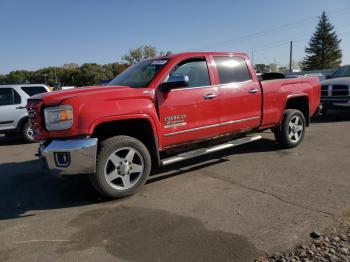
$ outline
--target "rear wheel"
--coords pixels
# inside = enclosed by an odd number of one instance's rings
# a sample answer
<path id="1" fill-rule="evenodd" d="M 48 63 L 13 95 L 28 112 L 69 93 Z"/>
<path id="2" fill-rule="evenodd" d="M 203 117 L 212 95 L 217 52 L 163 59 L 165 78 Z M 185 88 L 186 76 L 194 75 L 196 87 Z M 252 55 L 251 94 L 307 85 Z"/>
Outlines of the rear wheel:
<path id="1" fill-rule="evenodd" d="M 285 148 L 292 148 L 298 146 L 302 141 L 304 137 L 306 124 L 305 118 L 302 112 L 298 110 L 294 109 L 287 109 L 284 113 L 283 119 L 280 128 L 274 130 L 275 137 L 278 144 Z"/>
<path id="2" fill-rule="evenodd" d="M 151 168 L 151 158 L 146 146 L 138 140 L 134 138 L 126 136 L 116 136 L 101 142 L 99 152 L 97 158 L 97 164 L 96 173 L 89 176 L 93 185 L 101 194 L 109 198 L 120 198 L 128 196 L 135 193 L 142 185 L 144 185 L 149 175 Z"/>
<path id="3" fill-rule="evenodd" d="M 25 140 L 30 143 L 36 142 L 35 141 L 34 136 L 34 132 L 30 122 L 28 120 L 24 125 L 22 129 L 22 135 Z"/>

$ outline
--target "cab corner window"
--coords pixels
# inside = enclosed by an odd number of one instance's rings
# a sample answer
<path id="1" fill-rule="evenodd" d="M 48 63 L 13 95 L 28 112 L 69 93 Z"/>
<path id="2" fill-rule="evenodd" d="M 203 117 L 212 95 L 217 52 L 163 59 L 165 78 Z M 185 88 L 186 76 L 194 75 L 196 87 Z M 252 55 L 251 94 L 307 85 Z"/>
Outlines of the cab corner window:
<path id="1" fill-rule="evenodd" d="M 182 62 L 176 66 L 175 67 L 170 73 L 170 76 L 188 76 L 189 80 L 189 83 L 187 87 L 195 87 L 210 86 L 210 81 L 208 69 L 206 61 L 203 59 L 190 59 L 192 60 L 187 60 Z"/>
<path id="2" fill-rule="evenodd" d="M 232 57 L 216 56 L 214 59 L 219 76 L 220 82 L 220 84 L 225 84 L 229 83 L 242 82 L 250 80 L 251 78 L 247 65 L 245 61 L 242 57 L 236 56 Z"/>

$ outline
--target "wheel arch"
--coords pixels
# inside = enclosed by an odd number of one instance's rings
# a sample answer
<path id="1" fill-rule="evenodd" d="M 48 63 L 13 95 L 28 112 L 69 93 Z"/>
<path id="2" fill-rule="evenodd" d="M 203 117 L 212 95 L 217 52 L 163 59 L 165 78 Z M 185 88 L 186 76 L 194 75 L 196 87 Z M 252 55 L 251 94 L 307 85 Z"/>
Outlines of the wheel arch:
<path id="1" fill-rule="evenodd" d="M 305 118 L 306 124 L 306 126 L 309 126 L 310 122 L 309 105 L 309 97 L 305 94 L 302 94 L 298 95 L 288 96 L 286 100 L 284 110 L 291 109 L 296 109 L 302 112 Z M 282 116 L 281 119 L 282 121 L 283 114 L 282 112 Z"/>
<path id="2" fill-rule="evenodd" d="M 141 117 L 134 117 L 136 118 L 120 119 L 113 119 L 109 118 L 98 122 L 93 128 L 91 134 L 92 137 L 96 137 L 100 141 L 102 141 L 113 136 L 121 135 L 125 135 L 133 137 L 139 140 L 146 146 L 150 153 L 152 159 L 152 163 L 159 167 L 160 163 L 159 149 L 159 143 L 156 128 L 152 122 L 149 118 Z"/>
<path id="3" fill-rule="evenodd" d="M 26 123 L 28 120 L 29 122 L 29 117 L 27 116 L 23 116 L 25 117 L 22 117 L 19 121 L 17 125 L 17 132 L 21 132 L 22 130 L 22 129 Z"/>

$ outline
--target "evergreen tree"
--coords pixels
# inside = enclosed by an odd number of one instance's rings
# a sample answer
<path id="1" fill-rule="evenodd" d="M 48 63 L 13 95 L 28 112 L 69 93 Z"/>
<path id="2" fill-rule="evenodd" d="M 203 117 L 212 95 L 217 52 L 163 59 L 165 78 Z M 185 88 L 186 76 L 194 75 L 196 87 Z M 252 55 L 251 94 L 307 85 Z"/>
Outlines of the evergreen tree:
<path id="1" fill-rule="evenodd" d="M 341 65 L 342 52 L 339 47 L 340 39 L 338 40 L 334 27 L 330 22 L 325 12 L 323 11 L 314 33 L 309 42 L 309 47 L 305 47 L 305 51 L 307 54 L 303 62 L 303 70 L 318 70 L 323 69 L 336 68 Z"/>

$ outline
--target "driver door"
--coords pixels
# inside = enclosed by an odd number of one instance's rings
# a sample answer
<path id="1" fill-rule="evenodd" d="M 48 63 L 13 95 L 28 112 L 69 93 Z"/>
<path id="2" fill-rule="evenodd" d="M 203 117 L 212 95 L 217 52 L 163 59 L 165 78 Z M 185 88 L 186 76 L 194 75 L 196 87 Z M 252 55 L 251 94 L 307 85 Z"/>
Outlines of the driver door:
<path id="1" fill-rule="evenodd" d="M 167 91 L 160 91 L 158 99 L 160 119 L 163 130 L 163 147 L 173 146 L 196 140 L 204 139 L 209 137 L 213 137 L 219 134 L 219 97 L 218 88 L 211 85 L 206 58 L 192 58 L 181 62 L 172 69 L 165 81 L 170 76 L 188 76 L 189 81 L 187 86 L 174 88 Z"/>

